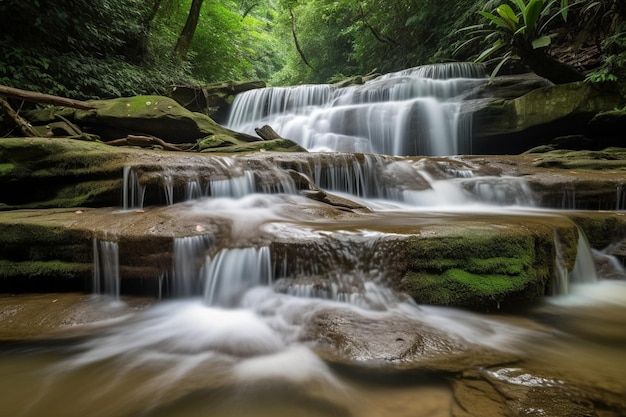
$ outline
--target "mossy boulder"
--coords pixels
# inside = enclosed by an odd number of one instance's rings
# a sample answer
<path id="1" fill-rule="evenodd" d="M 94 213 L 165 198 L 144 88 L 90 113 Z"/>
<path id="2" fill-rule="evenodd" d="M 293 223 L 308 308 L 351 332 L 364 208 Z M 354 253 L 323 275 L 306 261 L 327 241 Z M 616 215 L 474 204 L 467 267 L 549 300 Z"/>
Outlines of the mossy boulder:
<path id="1" fill-rule="evenodd" d="M 407 271 L 399 286 L 411 295 L 418 303 L 457 306 L 483 310 L 507 309 L 531 303 L 552 291 L 556 247 L 555 238 L 560 239 L 563 258 L 569 270 L 573 268 L 576 256 L 576 247 L 578 236 L 576 226 L 565 218 L 552 219 L 496 219 L 485 222 L 462 221 L 447 227 L 439 225 L 435 228 L 430 228 L 411 238 L 406 247 Z"/>
<path id="2" fill-rule="evenodd" d="M 233 143 L 242 143 L 255 141 L 259 138 L 230 130 L 221 126 L 204 114 L 191 112 L 169 97 L 147 95 L 105 100 L 97 100 L 89 102 L 96 107 L 91 110 L 84 110 L 53 107 L 41 110 L 29 111 L 25 117 L 34 124 L 43 124 L 50 123 L 59 115 L 66 118 L 79 126 L 86 132 L 98 135 L 102 140 L 106 141 L 125 137 L 130 134 L 139 135 L 152 135 L 171 143 L 185 143 L 194 142 L 204 137 L 220 134 L 230 137 Z"/>
<path id="3" fill-rule="evenodd" d="M 533 90 L 523 96 L 512 99 L 503 99 L 479 100 L 464 107 L 472 114 L 473 126 L 473 141 L 472 148 L 475 153 L 496 154 L 519 153 L 534 147 L 547 144 L 555 137 L 570 135 L 585 135 L 594 140 L 596 147 L 619 144 L 620 138 L 615 135 L 615 130 L 603 131 L 602 124 L 603 119 L 597 115 L 606 113 L 625 104 L 626 99 L 614 90 L 602 90 L 589 83 L 578 82 L 545 87 Z"/>
<path id="4" fill-rule="evenodd" d="M 262 81 L 235 82 L 231 81 L 201 85 L 195 85 L 185 84 L 172 86 L 168 94 L 173 99 L 190 111 L 202 113 L 207 115 L 220 123 L 226 122 L 230 107 L 234 100 L 237 94 L 254 89 L 263 88 L 267 85 Z"/>

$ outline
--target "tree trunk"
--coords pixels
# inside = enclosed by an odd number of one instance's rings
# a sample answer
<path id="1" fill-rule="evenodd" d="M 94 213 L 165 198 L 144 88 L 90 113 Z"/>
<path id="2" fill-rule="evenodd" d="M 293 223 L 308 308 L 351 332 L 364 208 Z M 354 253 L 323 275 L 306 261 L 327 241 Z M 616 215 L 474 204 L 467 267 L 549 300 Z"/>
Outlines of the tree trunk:
<path id="1" fill-rule="evenodd" d="M 297 36 L 297 32 L 296 25 L 295 16 L 292 9 L 288 10 L 290 11 L 291 21 L 292 33 L 296 49 L 304 62 L 309 68 L 314 69 L 308 61 L 303 51 L 300 46 Z"/>
<path id="2" fill-rule="evenodd" d="M 561 84 L 580 81 L 584 80 L 584 75 L 573 67 L 558 61 L 541 49 L 533 49 L 528 45 L 517 45 L 516 50 L 522 61 L 536 74 L 549 80 L 556 84 Z"/>
<path id="3" fill-rule="evenodd" d="M 199 20 L 201 8 L 204 0 L 192 0 L 191 8 L 184 27 L 178 38 L 177 42 L 174 49 L 174 55 L 182 62 L 187 56 Z"/>
<path id="4" fill-rule="evenodd" d="M 0 96 L 10 97 L 32 102 L 46 104 L 69 107 L 85 110 L 95 109 L 94 105 L 88 102 L 82 101 L 51 95 L 9 87 L 8 86 L 0 85 Z"/>

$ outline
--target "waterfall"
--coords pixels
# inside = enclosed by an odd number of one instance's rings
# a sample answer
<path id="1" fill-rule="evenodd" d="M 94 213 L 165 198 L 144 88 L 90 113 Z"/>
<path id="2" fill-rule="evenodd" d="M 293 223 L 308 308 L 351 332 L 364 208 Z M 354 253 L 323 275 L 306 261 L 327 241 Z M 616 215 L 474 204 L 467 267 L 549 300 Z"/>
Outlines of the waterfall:
<path id="1" fill-rule="evenodd" d="M 570 282 L 575 283 L 592 283 L 597 282 L 598 278 L 592 251 L 586 236 L 582 230 L 578 227 L 578 236 L 577 253 L 574 267 L 570 274 Z"/>
<path id="2" fill-rule="evenodd" d="M 555 248 L 555 272 L 552 295 L 566 295 L 570 293 L 571 284 L 578 284 L 595 283 L 598 279 L 593 252 L 583 231 L 578 228 L 578 238 L 576 258 L 574 266 L 571 271 L 568 271 L 562 252 L 562 244 L 556 233 L 554 238 Z"/>
<path id="3" fill-rule="evenodd" d="M 123 170 L 123 210 L 130 210 L 144 207 L 143 206 L 145 191 L 145 186 L 141 185 L 139 182 L 137 174 L 130 166 L 125 166 Z"/>
<path id="4" fill-rule="evenodd" d="M 92 240 L 94 264 L 93 271 L 93 293 L 97 295 L 104 295 L 114 300 L 119 300 L 120 296 L 119 252 L 119 250 L 117 242 L 99 240 L 95 238 Z"/>
<path id="5" fill-rule="evenodd" d="M 626 186 L 624 185 L 620 185 L 617 187 L 616 196 L 616 210 L 626 210 Z"/>
<path id="6" fill-rule="evenodd" d="M 206 305 L 227 307 L 234 303 L 244 290 L 257 285 L 270 285 L 273 281 L 269 247 L 250 248 L 231 248 L 223 249 L 213 257 L 208 257 L 204 266 L 204 300 Z"/>
<path id="7" fill-rule="evenodd" d="M 201 287 L 200 276 L 200 272 L 203 266 L 207 251 L 213 242 L 213 238 L 208 235 L 197 235 L 174 239 L 173 267 L 171 287 L 173 295 L 181 297 L 196 295 L 200 292 Z"/>
<path id="8" fill-rule="evenodd" d="M 459 117 L 460 98 L 472 87 L 485 82 L 484 67 L 464 63 L 426 66 L 381 76 L 362 85 L 339 88 L 328 85 L 308 85 L 296 87 L 275 87 L 248 91 L 236 97 L 227 126 L 231 129 L 254 134 L 254 129 L 264 124 L 269 124 L 284 137 L 295 140 L 311 151 L 324 151 L 362 152 L 395 155 L 453 155 L 470 148 L 468 120 Z"/>
<path id="9" fill-rule="evenodd" d="M 535 206 L 535 200 L 533 194 L 524 178 L 512 177 L 506 176 L 502 177 L 483 176 L 468 178 L 462 181 L 463 187 L 473 195 L 479 201 L 488 204 L 499 205 Z"/>

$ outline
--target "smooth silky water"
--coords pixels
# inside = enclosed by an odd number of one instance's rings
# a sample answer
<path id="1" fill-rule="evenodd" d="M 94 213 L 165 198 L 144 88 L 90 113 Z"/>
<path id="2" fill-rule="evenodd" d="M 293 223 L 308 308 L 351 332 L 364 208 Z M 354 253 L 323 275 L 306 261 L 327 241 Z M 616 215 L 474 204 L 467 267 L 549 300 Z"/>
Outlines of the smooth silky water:
<path id="1" fill-rule="evenodd" d="M 374 154 L 357 161 L 346 154 L 343 166 L 330 168 L 310 162 L 298 168 L 315 183 L 368 208 L 367 219 L 319 220 L 325 206 L 298 195 L 291 179 L 283 174 L 274 188 L 255 184 L 259 176 L 238 168 L 232 177 L 204 183 L 190 182 L 184 201 L 175 201 L 170 172 L 163 175 L 165 201 L 185 213 L 221 218 L 233 223 L 226 246 L 209 233 L 174 240 L 173 270 L 161 277 L 158 298 L 137 308 L 134 298 L 119 294 L 118 249 L 113 242 L 94 240 L 94 295 L 84 307 L 108 319 L 80 325 L 69 323 L 57 332 L 0 344 L 0 417 L 61 416 L 123 417 L 130 416 L 315 416 L 406 417 L 466 415 L 458 405 L 457 380 L 477 380 L 456 368 L 454 346 L 470 346 L 471 368 L 486 380 L 505 384 L 512 389 L 474 413 L 485 416 L 508 415 L 497 404 L 512 400 L 520 415 L 547 416 L 540 400 L 524 402 L 525 395 L 543 389 L 550 391 L 574 381 L 582 402 L 586 401 L 584 386 L 595 392 L 625 393 L 626 285 L 622 264 L 602 252 L 592 253 L 585 239 L 580 239 L 575 269 L 557 271 L 560 293 L 518 313 L 479 314 L 459 309 L 418 305 L 388 286 L 388 269 L 379 249 L 404 225 L 444 223 L 468 216 L 492 219 L 560 216 L 560 211 L 539 209 L 522 180 L 515 178 L 474 177 L 470 171 L 449 171 L 447 179 L 436 178 L 417 161 L 395 162 Z M 455 106 L 448 98 L 461 95 L 458 84 L 482 82 L 479 73 L 464 73 L 462 80 L 442 81 L 433 75 L 409 71 L 388 76 L 366 86 L 337 93 L 330 87 L 308 87 L 307 94 L 290 90 L 262 90 L 272 104 L 261 114 L 259 96 L 237 98 L 251 107 L 230 124 L 257 126 L 263 119 L 291 134 L 297 125 L 304 132 L 300 140 L 314 149 L 325 149 L 333 143 L 342 143 L 352 151 L 361 149 L 392 154 L 405 154 L 406 131 L 379 128 L 380 136 L 348 138 L 341 132 L 331 132 L 337 117 L 372 102 L 384 119 L 388 107 L 422 109 L 424 98 L 407 98 L 405 89 L 431 92 L 445 113 Z M 398 322 L 410 329 L 433 328 L 447 337 L 452 348 L 446 364 L 408 368 L 399 360 L 387 361 L 371 339 L 373 353 L 343 361 L 325 353 L 325 342 L 315 338 L 316 319 L 330 311 L 337 327 L 348 325 L 353 335 L 366 334 L 373 328 L 392 335 Z M 317 242 L 315 251 L 298 253 L 298 262 L 272 255 L 267 235 L 279 240 Z M 126 169 L 122 217 L 143 204 L 144 189 L 131 169 Z M 598 273 L 592 259 L 609 258 L 611 280 Z M 0 318 L 7 321 L 18 307 L 4 296 Z M 433 152 L 454 155 L 462 146 L 457 141 Z M 408 183 L 417 174 L 430 185 L 428 189 Z M 602 416 L 618 416 L 625 404 L 616 404 Z M 458 140 L 457 121 L 443 129 Z M 225 157 L 220 163 L 227 172 L 234 161 Z M 389 178 L 407 178 L 401 185 L 388 183 Z M 310 279 L 324 274 L 325 287 Z"/>

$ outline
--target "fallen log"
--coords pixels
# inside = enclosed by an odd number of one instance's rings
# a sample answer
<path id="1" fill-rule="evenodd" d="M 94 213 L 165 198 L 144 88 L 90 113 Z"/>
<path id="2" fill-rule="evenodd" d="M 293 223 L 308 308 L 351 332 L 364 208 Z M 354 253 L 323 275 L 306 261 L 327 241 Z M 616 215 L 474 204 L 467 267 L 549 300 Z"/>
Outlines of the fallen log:
<path id="1" fill-rule="evenodd" d="M 159 146 L 163 147 L 163 149 L 171 151 L 179 151 L 188 150 L 187 147 L 179 147 L 172 144 L 166 142 L 159 138 L 152 136 L 129 135 L 125 138 L 121 138 L 105 142 L 106 144 L 114 146 L 131 146 L 146 147 Z"/>
<path id="2" fill-rule="evenodd" d="M 0 96 L 9 97 L 37 103 L 56 105 L 86 110 L 95 109 L 94 105 L 88 102 L 77 100 L 46 94 L 0 85 Z"/>
<path id="3" fill-rule="evenodd" d="M 38 136 L 32 125 L 25 119 L 20 116 L 11 106 L 6 100 L 0 98 L 0 107 L 2 110 L 8 117 L 11 122 L 20 129 L 21 133 L 25 136 L 30 137 L 34 137 Z"/>

